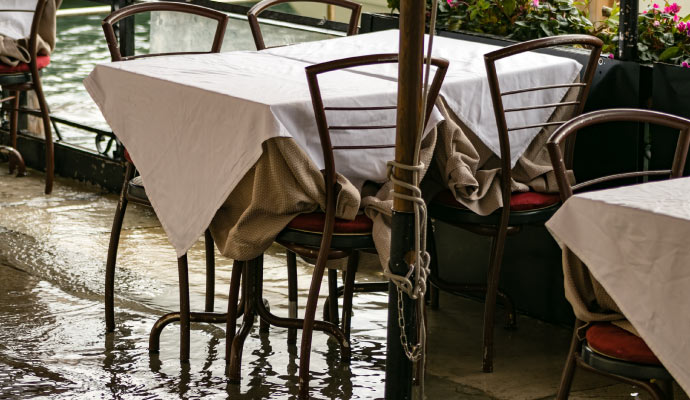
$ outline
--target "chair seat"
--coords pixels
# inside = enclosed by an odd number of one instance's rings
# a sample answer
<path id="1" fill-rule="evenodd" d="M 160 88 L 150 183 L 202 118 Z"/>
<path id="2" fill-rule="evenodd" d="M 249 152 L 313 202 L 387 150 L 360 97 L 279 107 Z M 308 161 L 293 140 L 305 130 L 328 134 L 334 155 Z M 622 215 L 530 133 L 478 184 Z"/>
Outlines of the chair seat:
<path id="1" fill-rule="evenodd" d="M 610 323 L 594 323 L 587 329 L 586 336 L 587 343 L 594 351 L 611 358 L 636 363 L 655 365 L 662 365 L 658 359 L 649 348 L 643 339 L 621 328 Z"/>
<path id="2" fill-rule="evenodd" d="M 129 198 L 139 201 L 139 202 L 150 203 L 147 196 L 141 176 L 137 176 L 128 182 L 128 191 L 127 193 Z"/>
<path id="3" fill-rule="evenodd" d="M 353 221 L 335 218 L 334 234 L 371 234 L 373 223 L 366 215 L 358 214 Z M 321 212 L 314 212 L 301 214 L 294 218 L 287 226 L 287 228 L 316 233 L 322 233 L 325 225 L 325 213 Z"/>
<path id="4" fill-rule="evenodd" d="M 0 64 L 0 75 L 10 75 L 23 73 L 27 73 L 31 70 L 28 63 L 20 63 L 15 66 L 11 66 L 1 63 Z M 49 54 L 44 56 L 38 56 L 36 62 L 37 60 L 37 66 L 39 70 L 47 67 L 50 63 L 50 58 Z"/>
<path id="5" fill-rule="evenodd" d="M 526 224 L 546 221 L 558 208 L 560 204 L 560 197 L 558 193 L 522 192 L 516 192 L 511 195 L 510 206 L 511 211 L 509 225 L 515 225 Z M 457 201 L 450 190 L 443 190 L 429 203 L 429 215 L 434 218 L 451 223 L 468 224 L 497 225 L 500 221 L 501 209 L 497 210 L 493 213 L 486 216 L 482 216 L 469 209 Z"/>
<path id="6" fill-rule="evenodd" d="M 334 231 L 331 247 L 338 249 L 367 249 L 374 248 L 372 233 L 373 221 L 363 214 L 359 214 L 352 221 L 336 218 L 335 222 Z M 296 243 L 307 246 L 319 247 L 325 223 L 325 213 L 321 212 L 314 212 L 301 214 L 294 218 L 278 236 L 277 241 Z"/>

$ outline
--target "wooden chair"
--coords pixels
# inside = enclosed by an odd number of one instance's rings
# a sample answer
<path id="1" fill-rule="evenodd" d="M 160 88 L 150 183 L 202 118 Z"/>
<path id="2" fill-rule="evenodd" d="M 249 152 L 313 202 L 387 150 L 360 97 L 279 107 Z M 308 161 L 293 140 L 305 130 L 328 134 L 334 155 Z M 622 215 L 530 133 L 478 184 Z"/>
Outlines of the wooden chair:
<path id="1" fill-rule="evenodd" d="M 252 325 L 254 311 L 272 325 L 302 329 L 299 372 L 300 394 L 301 398 L 308 397 L 309 370 L 312 334 L 314 329 L 324 331 L 335 337 L 341 343 L 341 354 L 344 360 L 350 360 L 349 328 L 340 329 L 337 325 L 330 322 L 314 320 L 320 288 L 327 261 L 349 257 L 345 280 L 345 302 L 351 302 L 357 263 L 356 258 L 351 256 L 358 251 L 375 251 L 372 233 L 372 221 L 364 215 L 359 215 L 352 221 L 335 218 L 336 201 L 339 185 L 336 181 L 336 168 L 333 151 L 353 151 L 380 148 L 394 148 L 395 144 L 345 146 L 332 146 L 330 131 L 345 130 L 394 129 L 396 125 L 329 126 L 326 112 L 358 112 L 370 110 L 397 110 L 395 105 L 355 107 L 332 107 L 324 106 L 318 80 L 319 75 L 348 68 L 375 64 L 398 63 L 398 54 L 376 54 L 332 61 L 308 66 L 306 72 L 325 164 L 324 175 L 326 191 L 326 210 L 300 215 L 294 218 L 275 240 L 293 254 L 297 254 L 308 260 L 314 260 L 315 267 L 307 301 L 304 320 L 288 318 L 278 318 L 267 313 L 261 300 L 261 258 L 248 263 L 242 273 L 245 283 L 245 307 L 251 306 L 255 309 L 245 308 L 243 323 L 239 333 L 235 335 L 235 318 L 231 302 L 228 310 L 227 347 L 231 351 L 229 372 L 231 380 L 239 380 L 240 374 L 242 345 Z M 429 91 L 425 120 L 430 116 L 449 63 L 442 59 L 431 59 L 432 64 L 436 69 Z M 232 303 L 238 299 L 240 273 L 234 270 L 229 297 Z M 343 311 L 344 326 L 349 326 L 351 307 L 346 305 Z M 294 259 L 288 257 L 288 263 L 294 263 Z"/>
<path id="2" fill-rule="evenodd" d="M 258 19 L 259 14 L 269 8 L 279 4 L 293 2 L 305 2 L 318 3 L 326 5 L 330 5 L 343 8 L 350 10 L 350 16 L 347 33 L 348 36 L 357 34 L 359 20 L 361 13 L 361 5 L 357 3 L 347 0 L 264 0 L 254 5 L 248 12 L 247 15 L 251 30 L 256 46 L 257 50 L 262 50 L 268 48 L 265 44 L 264 40 Z"/>
<path id="3" fill-rule="evenodd" d="M 40 109 L 40 115 L 42 119 L 45 138 L 45 163 L 46 173 L 45 194 L 50 194 L 52 190 L 54 177 L 54 152 L 49 108 L 43 92 L 40 76 L 40 71 L 50 64 L 50 55 L 38 55 L 38 36 L 39 24 L 48 0 L 38 0 L 35 9 L 27 10 L 2 10 L 0 14 L 12 12 L 33 13 L 33 17 L 30 32 L 28 47 L 30 59 L 29 63 L 20 63 L 13 67 L 0 63 L 0 88 L 9 92 L 9 96 L 1 99 L 0 102 L 10 102 L 9 112 L 10 116 L 10 146 L 0 146 L 6 152 L 10 152 L 10 173 L 14 170 L 15 166 L 19 167 L 18 174 L 23 175 L 25 167 L 23 159 L 17 150 L 17 139 L 20 93 L 32 90 L 36 95 Z"/>
<path id="4" fill-rule="evenodd" d="M 228 19 L 224 13 L 196 5 L 172 2 L 157 2 L 131 5 L 115 11 L 104 19 L 102 25 L 110 52 L 112 61 L 125 61 L 139 58 L 175 54 L 187 54 L 216 53 L 220 52 Z M 132 17 L 137 13 L 166 11 L 186 13 L 208 18 L 217 21 L 217 27 L 210 52 L 195 52 L 152 54 L 125 56 L 121 54 L 113 25 L 126 17 Z M 158 337 L 164 326 L 171 322 L 181 321 L 181 340 L 180 359 L 184 361 L 189 360 L 190 320 L 205 322 L 224 322 L 226 318 L 212 315 L 214 304 L 214 273 L 215 265 L 213 240 L 208 228 L 205 233 L 206 265 L 206 294 L 205 313 L 190 313 L 189 307 L 188 268 L 186 254 L 178 259 L 180 294 L 180 312 L 168 314 L 159 319 L 151 333 L 150 344 L 150 351 L 158 351 Z M 107 257 L 105 284 L 105 314 L 107 331 L 111 333 L 115 329 L 114 314 L 114 288 L 115 268 L 120 235 L 125 212 L 129 202 L 150 206 L 141 177 L 136 175 L 136 168 L 126 151 L 126 170 L 123 185 L 113 223 Z"/>
<path id="5" fill-rule="evenodd" d="M 495 307 L 505 242 L 508 235 L 518 233 L 523 225 L 543 224 L 559 207 L 559 199 L 557 194 L 531 192 L 523 193 L 511 193 L 511 160 L 509 132 L 518 130 L 537 127 L 547 128 L 560 125 L 566 121 L 551 121 L 537 125 L 508 127 L 506 121 L 506 114 L 544 108 L 555 108 L 561 106 L 575 107 L 574 115 L 578 115 L 582 112 L 597 64 L 601 49 L 602 43 L 599 39 L 586 35 L 562 35 L 562 36 L 543 38 L 512 45 L 489 53 L 484 56 L 499 137 L 501 161 L 500 183 L 502 202 L 505 206 L 486 216 L 478 215 L 457 202 L 450 191 L 442 192 L 431 201 L 428 208 L 429 217 L 467 230 L 477 234 L 492 237 L 492 244 L 487 277 L 487 286 L 452 283 L 441 279 L 436 261 L 433 230 L 429 229 L 429 249 L 432 255 L 432 273 L 430 279 L 435 288 L 455 293 L 478 292 L 485 291 L 485 302 L 483 344 L 483 372 L 493 372 L 493 339 Z M 562 45 L 574 45 L 585 46 L 591 49 L 587 65 L 580 81 L 539 87 L 527 87 L 514 91 L 502 92 L 496 72 L 496 62 L 526 52 Z M 519 108 L 505 109 L 503 103 L 503 97 L 538 90 L 551 90 L 564 87 L 580 89 L 576 100 L 551 104 L 525 105 Z M 516 323 L 512 305 L 507 297 L 501 293 L 508 313 L 508 325 L 512 326 Z M 569 143 L 569 153 L 572 152 L 573 143 Z"/>
<path id="6" fill-rule="evenodd" d="M 672 179 L 682 177 L 690 143 L 690 120 L 672 115 L 641 109 L 612 109 L 591 112 L 575 118 L 563 125 L 553 133 L 547 144 L 560 192 L 560 198 L 564 202 L 576 192 L 593 188 L 604 182 L 625 179 L 641 179 L 645 177 L 668 178 Z M 562 144 L 580 129 L 594 125 L 621 122 L 633 122 L 654 124 L 678 130 L 680 133 L 671 169 L 630 172 L 600 177 L 572 186 L 567 177 Z M 655 399 L 662 399 L 671 392 L 672 378 L 642 339 L 612 324 L 599 322 L 588 324 L 580 320 L 576 320 L 572 341 L 558 392 L 557 398 L 561 400 L 567 399 L 574 376 L 577 367 L 614 378 L 620 381 L 644 388 Z"/>
<path id="7" fill-rule="evenodd" d="M 258 18 L 259 14 L 278 4 L 303 1 L 341 7 L 350 10 L 350 16 L 347 33 L 348 36 L 357 34 L 359 20 L 361 13 L 361 4 L 347 0 L 265 0 L 254 5 L 247 13 L 248 19 L 257 50 L 262 50 L 268 48 L 265 44 Z M 323 313 L 325 320 L 339 325 L 337 297 L 343 296 L 344 302 L 344 307 L 351 306 L 351 300 L 346 297 L 354 292 L 369 292 L 387 290 L 387 283 L 353 283 L 352 290 L 345 291 L 345 285 L 338 287 L 337 269 L 328 269 L 329 295 L 326 301 Z M 297 266 L 295 253 L 288 249 L 288 268 L 289 318 L 297 318 Z M 290 328 L 288 335 L 288 343 L 292 344 L 296 342 L 296 329 Z M 348 260 L 348 264 L 352 264 L 353 269 L 357 267 L 358 259 L 358 252 L 351 255 L 356 259 Z M 349 333 L 349 320 L 343 322 L 343 328 Z M 342 312 L 350 316 L 351 310 Z M 346 276 L 342 280 L 347 281 Z"/>

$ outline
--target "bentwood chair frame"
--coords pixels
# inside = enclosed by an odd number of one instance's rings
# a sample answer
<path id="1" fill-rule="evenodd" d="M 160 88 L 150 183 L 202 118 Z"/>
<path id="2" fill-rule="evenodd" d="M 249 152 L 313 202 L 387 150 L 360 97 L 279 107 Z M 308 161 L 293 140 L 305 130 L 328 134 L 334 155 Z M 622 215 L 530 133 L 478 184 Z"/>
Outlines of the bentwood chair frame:
<path id="1" fill-rule="evenodd" d="M 299 2 L 309 2 L 335 6 L 350 10 L 350 16 L 348 26 L 347 35 L 349 36 L 357 34 L 359 20 L 361 13 L 361 5 L 357 3 L 347 0 L 264 0 L 254 5 L 248 12 L 247 15 L 251 30 L 257 50 L 262 50 L 268 48 L 265 44 L 263 36 L 258 19 L 259 14 L 271 7 L 282 3 Z"/>
<path id="2" fill-rule="evenodd" d="M 501 195 L 503 207 L 488 216 L 481 216 L 468 209 L 451 207 L 433 201 L 429 206 L 429 216 L 433 219 L 449 223 L 477 234 L 492 237 L 492 243 L 487 278 L 487 286 L 448 283 L 440 278 L 433 253 L 431 281 L 433 286 L 454 293 L 485 291 L 485 304 L 483 338 L 483 372 L 493 372 L 493 336 L 496 299 L 499 294 L 498 286 L 505 244 L 507 235 L 518 233 L 523 225 L 542 224 L 558 209 L 558 204 L 532 210 L 511 212 L 511 173 L 510 132 L 530 128 L 549 128 L 563 124 L 566 121 L 552 121 L 524 126 L 508 127 L 505 114 L 530 110 L 563 107 L 575 107 L 574 115 L 579 115 L 583 110 L 600 55 L 602 43 L 598 38 L 586 35 L 563 35 L 537 39 L 513 45 L 485 54 L 484 58 L 497 127 L 500 146 L 501 167 L 500 178 Z M 590 55 L 581 80 L 577 82 L 526 88 L 502 92 L 495 65 L 497 61 L 526 52 L 564 45 L 577 45 L 591 48 Z M 530 105 L 508 109 L 504 107 L 503 97 L 539 90 L 551 90 L 559 88 L 579 88 L 576 100 L 546 104 Z M 507 297 L 501 293 L 508 315 L 508 327 L 515 326 L 515 317 L 512 305 Z M 430 251 L 435 252 L 432 228 L 430 230 L 429 245 Z M 567 155 L 573 154 L 574 140 L 567 144 Z M 571 157 L 567 157 L 568 166 L 571 167 Z"/>
<path id="3" fill-rule="evenodd" d="M 48 0 L 38 0 L 35 10 L 5 10 L 1 12 L 27 12 L 34 13 L 31 26 L 28 47 L 30 55 L 29 68 L 29 73 L 24 72 L 8 75 L 0 75 L 0 85 L 4 89 L 9 91 L 10 96 L 0 99 L 0 104 L 10 100 L 10 146 L 0 146 L 0 150 L 4 150 L 10 154 L 10 172 L 14 171 L 14 166 L 18 164 L 18 175 L 23 175 L 25 171 L 25 165 L 20 153 L 16 150 L 18 125 L 20 92 L 25 92 L 31 90 L 35 92 L 40 108 L 40 116 L 42 120 L 45 138 L 45 163 L 46 173 L 45 194 L 50 194 L 52 190 L 54 177 L 54 150 L 51 126 L 50 111 L 43 92 L 38 63 L 38 31 L 40 22 Z"/>
<path id="4" fill-rule="evenodd" d="M 612 109 L 591 112 L 574 118 L 556 130 L 547 142 L 547 146 L 558 184 L 561 199 L 564 203 L 575 192 L 583 191 L 601 183 L 624 179 L 639 179 L 651 177 L 666 177 L 672 179 L 681 177 L 686 163 L 690 141 L 690 120 L 676 116 L 654 111 L 641 109 Z M 580 130 L 589 126 L 615 122 L 630 122 L 645 123 L 677 129 L 680 133 L 671 169 L 628 172 L 605 176 L 572 185 L 567 176 L 567 167 L 561 145 Z M 577 367 L 616 379 L 623 382 L 641 387 L 650 393 L 654 399 L 662 400 L 668 392 L 672 378 L 663 366 L 642 364 L 609 357 L 592 349 L 585 340 L 580 339 L 580 332 L 586 323 L 577 319 L 565 367 L 562 376 L 557 398 L 561 400 L 567 399 L 574 376 Z M 656 379 L 657 383 L 649 382 Z M 660 386 L 664 382 L 668 384 Z"/>
<path id="5" fill-rule="evenodd" d="M 318 297 L 327 261 L 349 257 L 345 282 L 345 302 L 351 302 L 357 261 L 353 255 L 362 250 L 375 250 L 371 231 L 359 234 L 340 234 L 335 231 L 336 220 L 335 216 L 336 202 L 339 186 L 336 179 L 334 151 L 360 150 L 382 148 L 394 148 L 396 144 L 341 146 L 332 146 L 330 130 L 352 130 L 395 129 L 394 125 L 330 126 L 325 112 L 350 112 L 380 110 L 398 110 L 396 105 L 355 107 L 328 107 L 324 105 L 318 79 L 319 75 L 329 72 L 362 66 L 398 62 L 398 54 L 375 54 L 331 61 L 306 67 L 306 72 L 325 165 L 323 172 L 326 191 L 326 208 L 320 215 L 324 227 L 318 232 L 305 231 L 288 227 L 279 234 L 276 241 L 293 253 L 314 261 L 315 265 L 303 320 L 290 318 L 278 318 L 269 322 L 283 327 L 302 328 L 299 372 L 300 398 L 308 398 L 310 357 L 313 329 L 324 331 L 335 337 L 341 343 L 341 357 L 349 362 L 350 354 L 349 335 L 331 322 L 315 320 Z M 243 277 L 248 286 L 255 282 L 255 289 L 245 287 L 245 307 L 253 302 L 262 318 L 267 318 L 261 299 L 261 259 L 252 262 L 242 273 L 233 270 L 228 313 L 227 348 L 231 350 L 229 372 L 231 379 L 239 380 L 242 346 L 253 320 L 252 316 L 253 310 L 245 308 L 244 321 L 239 333 L 235 336 L 235 320 L 233 302 L 237 302 L 240 274 L 251 274 Z M 429 119 L 448 67 L 447 60 L 432 58 L 431 63 L 435 68 L 434 76 L 429 88 L 428 105 L 425 111 L 425 122 Z M 350 316 L 346 311 L 352 308 L 346 304 L 343 309 L 345 326 L 349 325 Z M 253 291 L 257 292 L 251 301 L 250 295 Z"/>
<path id="6" fill-rule="evenodd" d="M 257 50 L 267 49 L 263 36 L 258 18 L 261 13 L 278 4 L 297 2 L 310 2 L 340 7 L 350 11 L 350 17 L 346 34 L 349 36 L 357 34 L 359 19 L 361 15 L 361 5 L 348 0 L 265 0 L 256 4 L 248 11 L 247 15 L 253 37 Z M 344 307 L 351 306 L 351 302 L 347 301 L 345 286 L 348 286 L 347 277 L 343 278 L 345 284 L 339 288 L 337 280 L 337 269 L 328 269 L 329 294 L 324 307 L 324 320 L 338 324 L 338 297 L 343 296 L 345 302 Z M 287 255 L 289 302 L 289 315 L 292 319 L 297 317 L 297 271 L 296 254 L 288 249 Z M 387 283 L 372 282 L 370 283 L 352 283 L 351 291 L 362 292 L 367 292 L 387 290 Z M 348 261 L 353 266 L 347 266 L 352 272 L 357 266 L 359 254 L 354 253 Z M 293 345 L 296 341 L 296 329 L 290 328 L 288 334 L 288 343 Z M 349 320 L 343 322 L 344 331 L 349 335 Z M 351 310 L 343 310 L 343 316 L 347 315 L 351 314 Z M 353 273 L 349 279 L 353 279 Z"/>
<path id="7" fill-rule="evenodd" d="M 102 24 L 112 61 L 123 61 L 146 57 L 182 54 L 200 54 L 220 52 L 228 20 L 228 16 L 221 12 L 192 4 L 169 2 L 156 2 L 131 5 L 114 12 L 105 18 Z M 217 26 L 211 50 L 206 52 L 200 51 L 149 54 L 122 56 L 114 30 L 114 24 L 123 19 L 139 13 L 165 11 L 185 13 L 208 18 L 217 22 Z M 151 332 L 149 350 L 156 353 L 159 349 L 159 335 L 163 328 L 171 322 L 180 321 L 181 327 L 181 336 L 180 359 L 185 362 L 189 359 L 190 345 L 190 321 L 207 322 L 225 322 L 225 315 L 212 313 L 214 306 L 215 264 L 213 239 L 208 228 L 205 233 L 206 267 L 206 287 L 205 312 L 190 313 L 187 254 L 178 259 L 180 298 L 180 312 L 166 314 L 157 321 Z M 114 287 L 116 259 L 123 219 L 129 202 L 151 206 L 139 177 L 135 177 L 137 169 L 127 155 L 125 178 L 113 222 L 106 265 L 105 304 L 106 330 L 111 333 L 115 328 L 114 313 Z"/>

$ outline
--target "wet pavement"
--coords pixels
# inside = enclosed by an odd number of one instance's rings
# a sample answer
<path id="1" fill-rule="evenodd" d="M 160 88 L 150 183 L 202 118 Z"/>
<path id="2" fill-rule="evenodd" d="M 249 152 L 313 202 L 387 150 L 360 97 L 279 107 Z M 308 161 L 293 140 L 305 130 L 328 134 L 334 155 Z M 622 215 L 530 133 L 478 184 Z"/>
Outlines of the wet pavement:
<path id="1" fill-rule="evenodd" d="M 130 205 L 125 219 L 116 274 L 116 333 L 106 335 L 102 307 L 105 260 L 116 196 L 91 185 L 58 178 L 53 195 L 43 196 L 42 173 L 34 171 L 22 179 L 7 175 L 7 163 L 0 163 L 0 398 L 189 398 L 276 399 L 293 398 L 297 391 L 298 348 L 286 344 L 287 330 L 272 327 L 269 334 L 260 334 L 256 326 L 245 344 L 241 384 L 229 384 L 225 378 L 224 325 L 192 324 L 192 355 L 190 365 L 181 365 L 178 360 L 179 329 L 173 323 L 162 333 L 160 355 L 148 354 L 148 330 L 160 315 L 177 309 L 178 295 L 176 258 L 152 210 Z M 520 316 L 518 331 L 497 330 L 495 373 L 481 373 L 481 320 L 483 308 L 479 302 L 442 294 L 440 310 L 429 310 L 429 356 L 426 387 L 428 399 L 550 399 L 555 395 L 570 337 L 570 330 Z M 353 322 L 353 355 L 351 365 L 340 363 L 338 348 L 323 334 L 315 332 L 312 360 L 312 393 L 315 399 L 362 399 L 383 398 L 385 358 L 386 293 L 355 295 Z M 283 248 L 274 245 L 265 255 L 264 294 L 276 315 L 287 315 L 287 287 Z M 631 387 L 578 371 L 571 399 L 599 399 L 648 398 Z M 203 309 L 205 284 L 203 244 L 201 240 L 190 252 L 190 290 L 192 309 Z M 228 285 L 232 261 L 217 254 L 216 312 L 226 308 Z M 312 268 L 307 263 L 299 263 L 300 306 L 304 306 Z M 381 275 L 374 266 L 358 274 L 358 280 L 378 281 Z M 680 391 L 676 399 L 687 399 Z"/>

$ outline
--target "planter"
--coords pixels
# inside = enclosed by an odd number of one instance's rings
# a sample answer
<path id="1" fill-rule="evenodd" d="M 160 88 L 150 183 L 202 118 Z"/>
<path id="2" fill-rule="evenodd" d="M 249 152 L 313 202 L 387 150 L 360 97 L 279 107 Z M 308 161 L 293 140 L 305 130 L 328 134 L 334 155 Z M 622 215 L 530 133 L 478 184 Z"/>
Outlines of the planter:
<path id="1" fill-rule="evenodd" d="M 652 81 L 651 109 L 690 118 L 690 69 L 663 63 L 657 63 L 653 64 Z M 651 127 L 649 136 L 650 150 L 649 169 L 670 169 L 678 137 L 678 133 L 668 128 Z M 686 164 L 684 175 L 690 175 L 690 165 Z"/>

